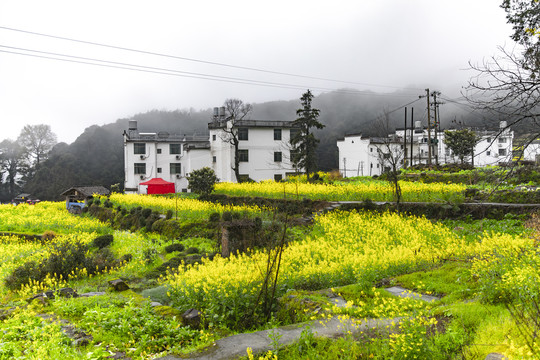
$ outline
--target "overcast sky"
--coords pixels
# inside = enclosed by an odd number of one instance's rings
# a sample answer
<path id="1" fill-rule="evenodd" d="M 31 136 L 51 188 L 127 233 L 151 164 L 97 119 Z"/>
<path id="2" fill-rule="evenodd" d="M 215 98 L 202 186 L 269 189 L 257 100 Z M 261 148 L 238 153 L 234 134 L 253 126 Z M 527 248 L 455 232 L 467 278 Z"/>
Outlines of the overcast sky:
<path id="1" fill-rule="evenodd" d="M 350 0 L 324 1 L 314 0 L 204 1 L 164 0 L 146 1 L 0 0 L 0 139 L 15 139 L 25 124 L 49 124 L 60 140 L 70 143 L 87 127 L 94 124 L 102 125 L 148 110 L 205 109 L 220 105 L 228 98 L 240 98 L 249 103 L 296 99 L 309 87 L 316 94 L 343 87 L 389 93 L 405 87 L 411 95 L 402 99 L 404 104 L 421 94 L 425 87 L 441 91 L 448 97 L 457 97 L 471 75 L 467 70 L 469 61 L 476 63 L 495 54 L 499 45 L 511 46 L 510 28 L 497 0 Z M 102 66 L 83 64 L 74 61 L 95 63 L 99 59 Z M 50 60 L 50 56 L 70 61 Z M 113 46 L 108 47 L 89 44 L 84 42 Z M 136 66 L 137 71 L 122 68 Z"/>

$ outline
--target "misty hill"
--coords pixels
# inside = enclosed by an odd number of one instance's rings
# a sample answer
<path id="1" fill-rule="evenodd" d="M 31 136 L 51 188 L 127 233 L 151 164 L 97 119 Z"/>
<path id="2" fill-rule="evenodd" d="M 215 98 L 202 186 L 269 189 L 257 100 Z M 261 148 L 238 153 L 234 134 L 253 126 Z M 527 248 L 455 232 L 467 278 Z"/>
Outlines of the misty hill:
<path id="1" fill-rule="evenodd" d="M 75 185 L 102 185 L 108 187 L 116 183 L 123 186 L 124 176 L 123 143 L 122 133 L 127 129 L 129 119 L 120 119 L 113 123 L 101 126 L 94 125 L 88 128 L 71 144 L 61 143 L 55 146 L 48 159 L 41 164 L 33 178 L 25 185 L 24 190 L 44 200 L 58 200 L 61 192 Z M 320 121 L 327 126 L 315 134 L 320 140 L 318 151 L 319 169 L 326 171 L 338 168 L 338 154 L 336 139 L 349 133 L 361 132 L 367 136 L 374 135 L 374 126 L 377 118 L 384 114 L 414 100 L 414 96 L 398 93 L 383 95 L 371 92 L 354 93 L 346 92 L 330 92 L 316 97 L 313 102 L 313 106 L 321 110 Z M 208 134 L 207 124 L 211 121 L 212 109 L 198 111 L 192 110 L 161 111 L 155 110 L 135 115 L 131 118 L 138 121 L 138 127 L 141 132 L 157 132 L 164 131 L 174 134 Z M 277 101 L 258 104 L 253 104 L 254 110 L 251 118 L 257 120 L 294 120 L 300 104 L 299 100 Z M 403 127 L 403 109 L 389 114 L 390 124 Z M 425 110 L 425 102 L 419 101 L 414 104 L 415 108 L 415 120 L 421 120 Z M 461 118 L 465 116 L 462 111 L 445 118 Z"/>

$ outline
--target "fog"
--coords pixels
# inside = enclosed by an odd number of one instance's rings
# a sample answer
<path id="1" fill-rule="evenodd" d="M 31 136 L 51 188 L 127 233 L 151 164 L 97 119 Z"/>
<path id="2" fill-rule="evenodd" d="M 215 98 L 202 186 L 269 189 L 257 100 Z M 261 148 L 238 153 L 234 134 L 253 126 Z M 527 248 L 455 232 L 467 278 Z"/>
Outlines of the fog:
<path id="1" fill-rule="evenodd" d="M 472 74 L 467 70 L 469 61 L 476 63 L 495 53 L 498 45 L 512 45 L 503 10 L 493 0 L 464 1 L 393 0 L 383 1 L 342 1 L 331 3 L 324 1 L 206 1 L 190 2 L 166 0 L 156 2 L 134 1 L 97 1 L 89 2 L 23 0 L 3 3 L 0 16 L 0 117 L 2 124 L 1 138 L 16 138 L 25 124 L 49 124 L 60 140 L 70 143 L 88 126 L 105 124 L 151 110 L 206 109 L 220 105 L 228 98 L 239 98 L 251 103 L 297 100 L 308 87 L 318 96 L 345 88 L 358 91 L 339 92 L 347 99 L 366 96 L 363 91 L 378 92 L 380 111 L 415 100 L 427 88 L 441 91 L 446 98 L 457 99 Z M 276 116 L 293 119 L 285 114 L 267 114 L 258 109 L 257 117 Z"/>

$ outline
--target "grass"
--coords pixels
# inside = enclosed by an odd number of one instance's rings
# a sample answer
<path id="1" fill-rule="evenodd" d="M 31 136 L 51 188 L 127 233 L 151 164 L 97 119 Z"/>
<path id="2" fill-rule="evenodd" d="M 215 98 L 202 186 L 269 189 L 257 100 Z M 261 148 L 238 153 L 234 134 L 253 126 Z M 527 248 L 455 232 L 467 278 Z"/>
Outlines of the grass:
<path id="1" fill-rule="evenodd" d="M 405 274 L 394 278 L 396 283 L 408 289 L 414 290 L 421 293 L 442 297 L 444 302 L 449 303 L 469 299 L 474 297 L 478 286 L 470 277 L 470 264 L 466 261 L 449 261 L 437 268 L 426 271 L 415 272 L 410 274 Z"/>

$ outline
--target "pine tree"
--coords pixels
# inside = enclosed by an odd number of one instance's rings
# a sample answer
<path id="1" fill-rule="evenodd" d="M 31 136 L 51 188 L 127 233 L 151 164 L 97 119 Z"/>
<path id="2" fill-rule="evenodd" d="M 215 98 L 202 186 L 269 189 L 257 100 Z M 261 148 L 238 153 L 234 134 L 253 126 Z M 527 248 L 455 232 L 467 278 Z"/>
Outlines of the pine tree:
<path id="1" fill-rule="evenodd" d="M 308 181 L 311 179 L 311 174 L 316 170 L 316 155 L 315 151 L 319 142 L 311 131 L 312 128 L 321 129 L 325 126 L 319 122 L 318 118 L 320 114 L 320 110 L 311 107 L 313 95 L 309 89 L 300 97 L 302 108 L 298 109 L 296 113 L 298 117 L 293 123 L 293 127 L 299 130 L 295 135 L 291 137 L 290 142 L 292 150 L 291 162 L 298 168 L 304 168 Z"/>

